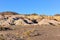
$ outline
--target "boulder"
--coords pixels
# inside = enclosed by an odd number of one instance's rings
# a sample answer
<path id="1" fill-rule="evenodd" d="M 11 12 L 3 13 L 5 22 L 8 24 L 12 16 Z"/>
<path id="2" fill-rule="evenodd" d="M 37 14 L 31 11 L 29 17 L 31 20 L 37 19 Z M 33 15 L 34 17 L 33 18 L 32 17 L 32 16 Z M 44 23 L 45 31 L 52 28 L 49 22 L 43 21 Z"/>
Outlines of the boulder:
<path id="1" fill-rule="evenodd" d="M 53 20 L 44 19 L 42 20 L 37 24 L 42 25 L 42 24 L 45 25 L 56 25 L 54 26 L 60 25 L 60 22 Z"/>
<path id="2" fill-rule="evenodd" d="M 25 25 L 26 23 L 21 19 L 17 20 L 13 23 L 16 25 Z"/>
<path id="3" fill-rule="evenodd" d="M 32 24 L 34 23 L 30 20 L 26 18 L 24 18 L 23 21 L 28 24 Z"/>
<path id="4" fill-rule="evenodd" d="M 60 22 L 54 20 L 50 20 L 49 23 L 52 23 L 54 25 L 60 25 Z"/>
<path id="5" fill-rule="evenodd" d="M 39 23 L 38 21 L 38 25 L 49 25 L 48 21 L 50 20 L 46 19 L 42 19 Z"/>

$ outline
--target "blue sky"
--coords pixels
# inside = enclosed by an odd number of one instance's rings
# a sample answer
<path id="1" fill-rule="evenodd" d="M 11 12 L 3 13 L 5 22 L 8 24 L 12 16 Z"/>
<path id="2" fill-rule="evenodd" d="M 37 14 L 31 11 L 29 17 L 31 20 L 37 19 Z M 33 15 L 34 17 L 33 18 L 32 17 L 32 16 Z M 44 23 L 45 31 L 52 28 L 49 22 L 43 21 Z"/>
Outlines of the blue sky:
<path id="1" fill-rule="evenodd" d="M 0 0 L 0 12 L 7 11 L 11 11 L 16 12 L 22 14 L 30 14 L 28 13 L 32 14 L 31 13 L 44 14 L 49 15 L 53 15 L 57 13 L 60 13 L 60 0 Z"/>

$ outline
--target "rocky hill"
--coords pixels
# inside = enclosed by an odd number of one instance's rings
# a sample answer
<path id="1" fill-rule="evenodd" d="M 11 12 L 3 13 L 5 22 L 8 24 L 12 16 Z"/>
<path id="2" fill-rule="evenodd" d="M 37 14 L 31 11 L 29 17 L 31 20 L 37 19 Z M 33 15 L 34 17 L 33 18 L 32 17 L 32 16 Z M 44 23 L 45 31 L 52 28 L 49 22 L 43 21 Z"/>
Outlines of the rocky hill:
<path id="1" fill-rule="evenodd" d="M 0 13 L 0 25 L 3 26 L 16 25 L 40 25 L 45 24 L 58 25 L 60 24 L 60 16 L 44 16 L 43 14 L 43 16 L 32 14 L 34 15 L 21 15 L 17 13 L 13 12 L 4 12 Z"/>

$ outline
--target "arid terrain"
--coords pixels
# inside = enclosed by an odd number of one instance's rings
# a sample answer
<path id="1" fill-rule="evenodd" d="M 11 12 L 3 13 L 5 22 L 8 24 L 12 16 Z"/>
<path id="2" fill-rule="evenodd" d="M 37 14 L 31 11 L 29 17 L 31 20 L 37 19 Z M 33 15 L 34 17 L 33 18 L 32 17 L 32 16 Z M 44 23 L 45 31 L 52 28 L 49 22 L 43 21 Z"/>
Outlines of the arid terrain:
<path id="1" fill-rule="evenodd" d="M 58 15 L 58 14 L 53 16 L 39 15 L 36 14 L 24 15 L 13 12 L 1 12 L 0 15 L 0 40 L 60 40 L 60 15 Z"/>

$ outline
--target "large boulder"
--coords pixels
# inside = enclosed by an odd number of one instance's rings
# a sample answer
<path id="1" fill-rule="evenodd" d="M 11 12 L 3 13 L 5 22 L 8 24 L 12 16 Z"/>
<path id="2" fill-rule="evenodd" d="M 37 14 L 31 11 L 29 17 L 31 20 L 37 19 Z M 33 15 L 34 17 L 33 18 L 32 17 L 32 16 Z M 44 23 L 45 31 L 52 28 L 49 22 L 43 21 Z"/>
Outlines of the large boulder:
<path id="1" fill-rule="evenodd" d="M 60 25 L 60 22 L 53 20 L 51 20 L 48 22 L 54 25 Z"/>
<path id="2" fill-rule="evenodd" d="M 37 24 L 42 25 L 42 24 L 45 25 L 56 25 L 54 26 L 60 25 L 60 22 L 53 20 L 44 19 L 42 20 Z"/>
<path id="3" fill-rule="evenodd" d="M 23 21 L 28 24 L 33 24 L 32 20 L 30 20 L 26 18 L 24 18 Z"/>
<path id="4" fill-rule="evenodd" d="M 14 24 L 17 25 L 25 25 L 26 23 L 21 19 L 17 20 L 15 20 Z"/>
<path id="5" fill-rule="evenodd" d="M 39 23 L 38 21 L 38 25 L 49 25 L 48 21 L 50 20 L 46 19 L 42 19 Z"/>

